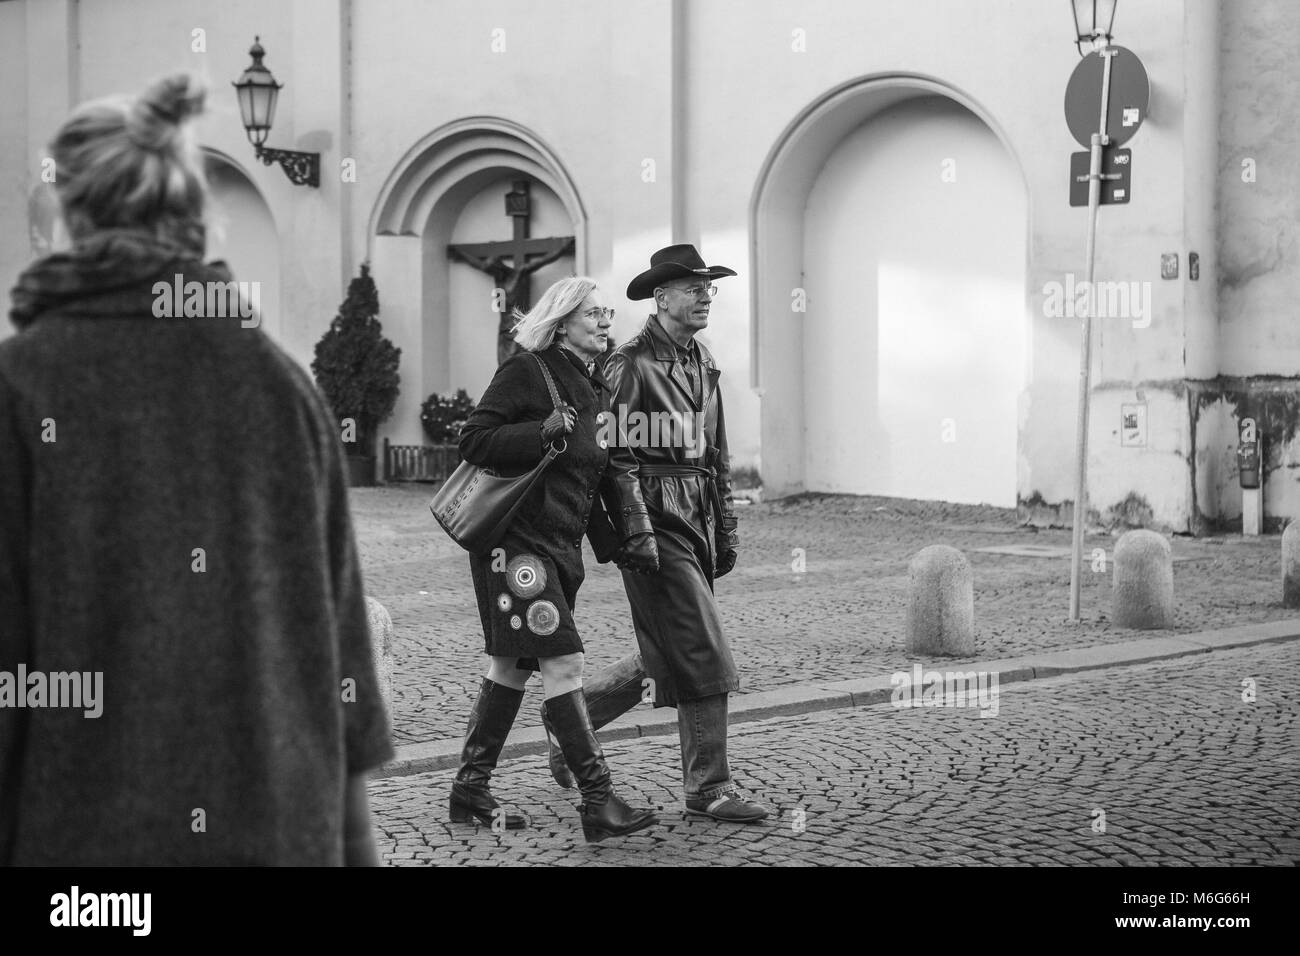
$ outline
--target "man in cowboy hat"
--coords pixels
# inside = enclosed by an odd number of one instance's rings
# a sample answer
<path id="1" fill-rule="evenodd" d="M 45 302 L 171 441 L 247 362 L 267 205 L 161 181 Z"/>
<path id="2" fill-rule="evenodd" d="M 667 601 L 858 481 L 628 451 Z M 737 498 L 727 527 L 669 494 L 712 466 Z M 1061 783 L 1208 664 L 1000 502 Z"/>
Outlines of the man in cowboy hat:
<path id="1" fill-rule="evenodd" d="M 645 674 L 653 680 L 654 705 L 677 707 L 687 813 L 743 824 L 764 819 L 769 810 L 747 798 L 731 777 L 727 756 L 727 696 L 740 685 L 714 596 L 713 582 L 734 568 L 738 544 L 718 370 L 710 353 L 694 336 L 707 326 L 717 278 L 737 275 L 731 268 L 707 266 L 693 245 L 678 244 L 660 250 L 651 257 L 651 267 L 628 283 L 627 296 L 634 301 L 654 298 L 655 310 L 638 334 L 612 353 L 603 369 L 613 391 L 614 439 L 630 446 L 636 458 L 645 501 L 658 544 L 661 568 L 657 574 L 637 574 L 619 556 L 640 652 L 595 676 L 586 689 L 589 713 L 597 728 L 639 703 Z M 562 757 L 553 748 L 551 770 L 562 786 L 573 786 Z M 626 425 L 652 423 L 649 429 Z"/>

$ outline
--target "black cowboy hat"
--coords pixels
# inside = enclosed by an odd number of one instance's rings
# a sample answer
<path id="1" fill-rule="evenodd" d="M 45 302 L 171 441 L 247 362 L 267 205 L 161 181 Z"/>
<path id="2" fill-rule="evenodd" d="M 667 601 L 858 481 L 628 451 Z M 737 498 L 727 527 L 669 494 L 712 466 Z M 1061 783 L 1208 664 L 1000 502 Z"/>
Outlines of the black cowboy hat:
<path id="1" fill-rule="evenodd" d="M 669 280 L 696 277 L 709 280 L 721 277 L 738 275 L 734 270 L 720 266 L 707 266 L 694 246 L 690 244 L 677 244 L 659 250 L 651 256 L 651 268 L 632 279 L 627 288 L 627 297 L 633 301 L 651 298 L 654 289 Z"/>

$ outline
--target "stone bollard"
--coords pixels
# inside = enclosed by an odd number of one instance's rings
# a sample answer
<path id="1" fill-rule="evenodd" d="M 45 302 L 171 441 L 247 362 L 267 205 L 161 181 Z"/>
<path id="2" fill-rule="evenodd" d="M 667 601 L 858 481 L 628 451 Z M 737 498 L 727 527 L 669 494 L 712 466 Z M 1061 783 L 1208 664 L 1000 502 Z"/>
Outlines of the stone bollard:
<path id="1" fill-rule="evenodd" d="M 1286 608 L 1300 608 L 1300 523 L 1293 521 L 1286 526 L 1282 536 L 1282 557 L 1283 603 Z"/>
<path id="2" fill-rule="evenodd" d="M 1165 536 L 1149 530 L 1132 530 L 1120 536 L 1113 551 L 1113 567 L 1112 619 L 1116 626 L 1145 629 L 1168 628 L 1174 625 L 1172 550 Z"/>
<path id="3" fill-rule="evenodd" d="M 907 614 L 907 652 L 934 655 L 967 656 L 974 654 L 973 577 L 968 561 L 959 550 L 942 544 L 923 548 L 911 561 L 909 567 L 909 598 Z"/>
<path id="4" fill-rule="evenodd" d="M 366 599 L 372 654 L 384 705 L 391 718 L 392 712 L 393 678 L 393 655 L 392 646 L 393 626 L 389 612 L 376 600 L 367 595 Z"/>

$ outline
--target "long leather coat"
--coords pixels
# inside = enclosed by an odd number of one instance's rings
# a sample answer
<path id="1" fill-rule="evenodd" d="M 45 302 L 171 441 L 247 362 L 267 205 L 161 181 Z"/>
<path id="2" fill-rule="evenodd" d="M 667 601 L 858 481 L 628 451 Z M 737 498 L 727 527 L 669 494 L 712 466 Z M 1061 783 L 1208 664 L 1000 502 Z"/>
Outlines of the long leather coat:
<path id="1" fill-rule="evenodd" d="M 676 346 L 653 315 L 640 332 L 610 355 L 604 373 L 613 390 L 612 412 L 621 426 L 619 438 L 629 444 L 639 466 L 641 490 L 656 535 L 661 569 L 656 575 L 624 574 L 635 630 L 647 673 L 654 679 L 655 705 L 668 706 L 739 689 L 739 679 L 714 597 L 713 582 L 717 550 L 737 547 L 728 453 L 718 369 L 709 351 L 698 342 L 702 375 L 702 402 L 695 401 Z"/>

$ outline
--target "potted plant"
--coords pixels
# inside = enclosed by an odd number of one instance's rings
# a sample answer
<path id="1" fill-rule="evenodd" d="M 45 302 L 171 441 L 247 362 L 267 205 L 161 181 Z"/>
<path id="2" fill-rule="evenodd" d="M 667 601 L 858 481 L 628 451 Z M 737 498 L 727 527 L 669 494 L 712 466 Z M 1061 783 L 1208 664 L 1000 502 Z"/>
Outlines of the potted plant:
<path id="1" fill-rule="evenodd" d="M 475 403 L 464 389 L 458 389 L 454 395 L 440 395 L 435 393 L 428 396 L 421 406 L 421 422 L 425 435 L 433 446 L 426 458 L 428 469 L 436 480 L 445 480 L 459 463 L 458 438 L 461 427 L 475 408 Z"/>
<path id="2" fill-rule="evenodd" d="M 378 294 L 367 263 L 362 263 L 360 276 L 350 281 L 346 297 L 330 326 L 317 344 L 311 368 L 318 384 L 338 419 L 341 439 L 347 452 L 350 484 L 355 487 L 375 484 L 375 444 L 378 426 L 391 415 L 399 392 L 400 377 L 398 371 L 401 350 L 384 337 L 377 316 L 379 309 Z"/>
<path id="3" fill-rule="evenodd" d="M 428 396 L 421 406 L 421 423 L 427 437 L 434 446 L 458 443 L 459 431 L 474 409 L 476 404 L 464 389 L 458 389 L 454 395 L 445 396 L 435 393 Z"/>

